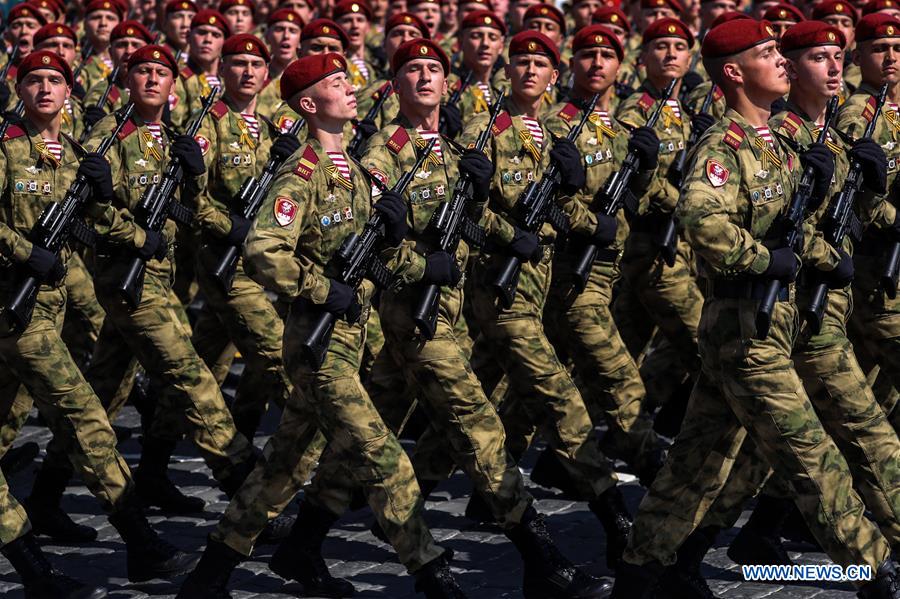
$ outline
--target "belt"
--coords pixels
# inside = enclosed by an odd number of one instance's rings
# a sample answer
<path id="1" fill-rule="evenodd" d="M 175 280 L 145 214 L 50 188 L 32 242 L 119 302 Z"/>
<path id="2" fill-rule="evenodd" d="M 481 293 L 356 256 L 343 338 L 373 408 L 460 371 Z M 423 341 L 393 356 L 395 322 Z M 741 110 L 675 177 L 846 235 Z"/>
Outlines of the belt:
<path id="1" fill-rule="evenodd" d="M 762 300 L 768 286 L 769 281 L 764 279 L 747 279 L 716 279 L 707 281 L 707 296 L 721 299 L 745 299 Z M 777 297 L 777 301 L 790 301 L 790 285 L 782 286 Z"/>

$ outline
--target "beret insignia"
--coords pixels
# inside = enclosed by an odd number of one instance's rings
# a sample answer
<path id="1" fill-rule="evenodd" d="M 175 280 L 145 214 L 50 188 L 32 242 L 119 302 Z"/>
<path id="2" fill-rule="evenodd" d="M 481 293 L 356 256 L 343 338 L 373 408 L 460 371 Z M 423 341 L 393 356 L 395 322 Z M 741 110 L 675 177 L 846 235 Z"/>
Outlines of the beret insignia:
<path id="1" fill-rule="evenodd" d="M 667 29 L 668 32 L 671 33 L 675 33 L 676 31 L 676 27 L 673 25 L 669 25 Z"/>
<path id="2" fill-rule="evenodd" d="M 43 56 L 42 58 L 42 62 L 45 66 L 46 65 L 50 64 L 51 61 L 49 57 L 47 56 Z"/>

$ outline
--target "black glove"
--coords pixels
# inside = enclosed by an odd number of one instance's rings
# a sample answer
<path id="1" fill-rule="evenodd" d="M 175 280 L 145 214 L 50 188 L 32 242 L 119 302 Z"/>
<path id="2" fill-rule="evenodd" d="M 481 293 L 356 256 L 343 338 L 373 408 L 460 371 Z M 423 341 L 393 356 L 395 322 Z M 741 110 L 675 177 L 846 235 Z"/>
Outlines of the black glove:
<path id="1" fill-rule="evenodd" d="M 91 105 L 84 110 L 83 117 L 84 124 L 86 128 L 93 128 L 96 124 L 98 122 L 107 115 L 107 112 L 103 109 L 95 105 Z"/>
<path id="2" fill-rule="evenodd" d="M 344 316 L 348 322 L 358 322 L 361 311 L 361 307 L 356 301 L 356 293 L 351 287 L 334 279 L 330 279 L 329 291 L 325 303 L 321 305 L 323 309 L 336 315 L 339 317 Z"/>
<path id="3" fill-rule="evenodd" d="M 229 245 L 238 247 L 242 246 L 249 232 L 252 225 L 252 221 L 236 214 L 230 214 L 231 228 L 224 241 Z"/>
<path id="4" fill-rule="evenodd" d="M 161 233 L 149 229 L 145 231 L 145 242 L 137 251 L 138 255 L 146 262 L 151 258 L 155 258 L 162 261 L 166 256 L 167 252 L 167 242 L 165 238 Z"/>
<path id="5" fill-rule="evenodd" d="M 385 242 L 390 247 L 398 247 L 407 234 L 409 229 L 407 221 L 407 204 L 403 197 L 393 191 L 387 191 L 382 194 L 380 199 L 374 204 L 373 209 L 381 213 L 385 228 Z"/>
<path id="6" fill-rule="evenodd" d="M 692 133 L 695 129 L 700 136 L 718 121 L 711 115 L 706 113 L 696 113 L 691 119 Z"/>
<path id="7" fill-rule="evenodd" d="M 643 171 L 653 170 L 658 166 L 659 141 L 658 137 L 654 130 L 645 126 L 634 129 L 628 142 L 628 151 L 635 151 L 639 158 L 639 169 Z"/>
<path id="8" fill-rule="evenodd" d="M 855 273 L 855 269 L 853 260 L 851 256 L 841 248 L 837 249 L 841 259 L 837 266 L 832 270 L 823 273 L 825 281 L 829 289 L 843 289 L 853 281 Z"/>
<path id="9" fill-rule="evenodd" d="M 882 194 L 886 192 L 887 176 L 887 158 L 881 146 L 870 138 L 864 138 L 856 141 L 850 151 L 850 159 L 858 161 L 862 168 L 863 180 L 866 187 L 875 193 Z"/>
<path id="10" fill-rule="evenodd" d="M 692 90 L 704 82 L 703 77 L 695 71 L 690 71 L 684 75 L 682 79 L 681 90 L 683 97 Z"/>
<path id="11" fill-rule="evenodd" d="M 354 124 L 358 132 L 362 134 L 362 139 L 367 139 L 375 135 L 379 130 L 376 124 L 372 120 L 366 119 L 354 120 Z"/>
<path id="12" fill-rule="evenodd" d="M 77 174 L 84 177 L 90 185 L 92 192 L 92 200 L 97 203 L 104 204 L 108 204 L 112 202 L 114 195 L 110 166 L 106 159 L 98 153 L 93 152 L 85 155 L 80 164 Z"/>
<path id="13" fill-rule="evenodd" d="M 170 150 L 170 155 L 179 159 L 186 174 L 191 177 L 196 177 L 202 175 L 206 170 L 201 150 L 198 144 L 192 137 L 185 135 L 177 135 Z"/>
<path id="14" fill-rule="evenodd" d="M 33 244 L 31 253 L 25 263 L 27 268 L 41 280 L 48 283 L 55 283 L 62 280 L 65 275 L 65 269 L 59 257 L 52 252 Z"/>
<path id="15" fill-rule="evenodd" d="M 515 227 L 513 239 L 507 247 L 510 254 L 516 257 L 522 262 L 527 262 L 537 258 L 539 255 L 539 241 L 537 235 Z"/>
<path id="16" fill-rule="evenodd" d="M 460 110 L 457 106 L 441 105 L 440 114 L 441 132 L 448 137 L 455 138 L 459 134 L 462 129 L 462 119 Z"/>
<path id="17" fill-rule="evenodd" d="M 465 151 L 460 159 L 458 168 L 461 173 L 467 173 L 471 178 L 473 186 L 473 199 L 478 202 L 482 202 L 488 199 L 492 175 L 494 171 L 494 165 L 483 153 L 474 149 L 470 149 Z"/>
<path id="18" fill-rule="evenodd" d="M 291 156 L 300 148 L 300 141 L 296 136 L 287 134 L 282 134 L 277 137 L 273 143 L 270 151 L 271 157 L 278 159 L 285 162 Z"/>
<path id="19" fill-rule="evenodd" d="M 586 176 L 581 154 L 573 141 L 563 137 L 556 140 L 550 151 L 550 158 L 558 167 L 561 177 L 561 189 L 565 195 L 573 195 L 586 184 Z"/>
<path id="20" fill-rule="evenodd" d="M 462 275 L 456 263 L 455 258 L 446 252 L 442 251 L 437 251 L 430 254 L 426 257 L 426 265 L 423 280 L 428 283 L 432 283 L 441 286 L 448 286 L 455 287 L 459 282 Z"/>
<path id="21" fill-rule="evenodd" d="M 795 280 L 800 267 L 800 262 L 791 248 L 779 248 L 770 251 L 770 263 L 762 274 L 765 278 L 781 280 L 791 282 Z"/>
<path id="22" fill-rule="evenodd" d="M 607 247 L 615 241 L 617 232 L 618 224 L 616 217 L 603 214 L 597 214 L 598 224 L 591 236 L 591 241 L 600 247 Z"/>
<path id="23" fill-rule="evenodd" d="M 812 167 L 815 173 L 813 189 L 808 210 L 813 213 L 825 198 L 831 186 L 834 170 L 834 155 L 825 144 L 812 143 L 800 156 L 803 167 Z"/>
<path id="24" fill-rule="evenodd" d="M 782 112 L 788 111 L 790 108 L 786 100 L 782 96 L 774 101 L 771 105 L 770 110 L 771 115 L 773 116 Z"/>

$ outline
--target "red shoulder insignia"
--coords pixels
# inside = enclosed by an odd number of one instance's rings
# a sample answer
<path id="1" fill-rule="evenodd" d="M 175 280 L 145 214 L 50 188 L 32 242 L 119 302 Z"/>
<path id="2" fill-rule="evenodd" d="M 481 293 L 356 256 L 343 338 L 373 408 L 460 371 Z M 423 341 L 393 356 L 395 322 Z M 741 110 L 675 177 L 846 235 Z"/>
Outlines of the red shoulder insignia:
<path id="1" fill-rule="evenodd" d="M 579 114 L 580 110 L 575 104 L 571 103 L 567 103 L 558 114 L 561 118 L 567 122 L 571 122 L 574 117 Z"/>
<path id="2" fill-rule="evenodd" d="M 727 130 L 723 139 L 724 142 L 735 150 L 739 149 L 746 135 L 741 127 L 736 122 L 732 121 Z"/>
<path id="3" fill-rule="evenodd" d="M 492 128 L 492 133 L 495 137 L 507 129 L 512 125 L 512 121 L 511 117 L 507 111 L 502 111 L 497 117 L 494 124 Z"/>
<path id="4" fill-rule="evenodd" d="M 11 81 L 15 81 L 17 76 L 17 65 L 11 65 L 7 73 L 7 79 Z"/>
<path id="5" fill-rule="evenodd" d="M 656 101 L 650 94 L 645 92 L 642 95 L 637 102 L 638 105 L 642 110 L 647 111 L 653 107 Z"/>
<path id="6" fill-rule="evenodd" d="M 409 135 L 405 128 L 399 127 L 392 136 L 391 136 L 386 145 L 393 153 L 398 154 L 401 150 L 410 140 Z"/>
<path id="7" fill-rule="evenodd" d="M 136 126 L 132 119 L 129 119 L 123 126 L 117 137 L 119 140 L 123 140 L 127 138 L 130 134 L 137 130 Z"/>
<path id="8" fill-rule="evenodd" d="M 862 116 L 867 122 L 871 121 L 875 114 L 875 110 L 877 105 L 877 101 L 874 96 L 870 96 L 866 103 L 862 112 Z"/>
<path id="9" fill-rule="evenodd" d="M 114 85 L 110 90 L 110 92 L 107 97 L 107 101 L 110 106 L 114 106 L 116 102 L 120 99 L 121 95 L 119 88 Z"/>
<path id="10" fill-rule="evenodd" d="M 211 107 L 210 112 L 218 121 L 228 113 L 228 107 L 223 101 L 219 100 Z"/>
<path id="11" fill-rule="evenodd" d="M 714 101 L 718 101 L 724 97 L 724 94 L 722 90 L 719 86 L 714 84 L 714 86 L 713 97 Z"/>
<path id="12" fill-rule="evenodd" d="M 307 144 L 299 161 L 293 172 L 305 180 L 309 181 L 318 162 L 319 158 L 311 145 Z"/>
<path id="13" fill-rule="evenodd" d="M 187 79 L 194 75 L 194 73 L 190 67 L 186 66 L 184 67 L 183 67 L 179 74 L 183 79 Z"/>
<path id="14" fill-rule="evenodd" d="M 792 112 L 788 111 L 784 117 L 781 124 L 781 128 L 788 132 L 790 136 L 793 137 L 802 125 L 802 121 L 799 116 L 798 116 Z"/>
<path id="15" fill-rule="evenodd" d="M 371 97 L 377 102 L 383 95 L 387 94 L 387 97 L 390 97 L 393 93 L 393 87 L 391 82 L 386 82 L 377 90 L 373 93 Z"/>
<path id="16" fill-rule="evenodd" d="M 26 135 L 26 131 L 18 125 L 10 125 L 7 129 L 6 134 L 4 137 L 3 141 L 5 141 L 18 138 Z"/>

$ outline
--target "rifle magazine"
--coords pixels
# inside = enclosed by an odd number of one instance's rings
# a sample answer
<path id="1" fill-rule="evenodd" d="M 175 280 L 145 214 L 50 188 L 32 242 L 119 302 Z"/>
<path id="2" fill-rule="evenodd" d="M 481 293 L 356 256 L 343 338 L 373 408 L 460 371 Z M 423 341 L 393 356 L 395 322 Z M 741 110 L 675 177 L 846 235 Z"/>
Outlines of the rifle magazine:
<path id="1" fill-rule="evenodd" d="M 393 283 L 394 277 L 392 273 L 376 255 L 369 262 L 367 270 L 367 277 L 375 283 L 379 288 L 384 289 L 389 288 Z"/>
<path id="2" fill-rule="evenodd" d="M 461 226 L 462 238 L 471 246 L 481 248 L 485 246 L 487 242 L 487 234 L 484 228 L 475 223 L 471 218 L 465 217 L 462 221 Z"/>
<path id="3" fill-rule="evenodd" d="M 194 218 L 194 212 L 189 208 L 178 202 L 172 201 L 170 204 L 168 213 L 169 217 L 179 224 L 184 225 L 190 225 Z"/>
<path id="4" fill-rule="evenodd" d="M 93 248 L 96 246 L 96 233 L 94 229 L 86 224 L 82 219 L 76 219 L 72 221 L 70 228 L 70 233 L 71 237 L 86 247 Z"/>

